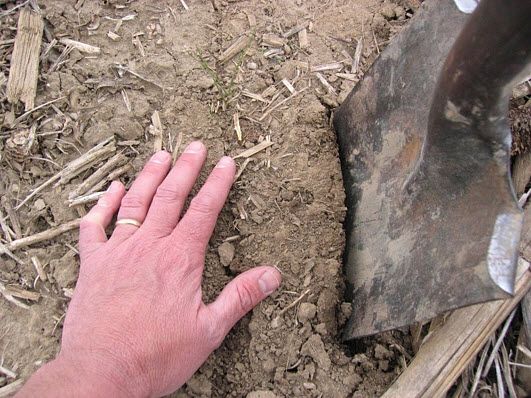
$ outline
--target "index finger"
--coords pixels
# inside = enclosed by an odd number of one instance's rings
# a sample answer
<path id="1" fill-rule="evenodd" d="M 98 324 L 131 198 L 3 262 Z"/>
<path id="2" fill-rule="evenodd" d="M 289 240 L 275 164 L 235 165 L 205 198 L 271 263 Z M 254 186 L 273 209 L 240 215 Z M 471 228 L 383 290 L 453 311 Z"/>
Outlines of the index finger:
<path id="1" fill-rule="evenodd" d="M 213 232 L 219 214 L 226 200 L 234 180 L 236 168 L 234 160 L 229 157 L 223 157 L 214 168 L 207 180 L 197 195 L 191 202 L 188 210 L 175 229 L 174 234 L 182 241 L 187 241 L 189 245 L 194 246 L 198 249 L 205 250 L 209 240 Z"/>

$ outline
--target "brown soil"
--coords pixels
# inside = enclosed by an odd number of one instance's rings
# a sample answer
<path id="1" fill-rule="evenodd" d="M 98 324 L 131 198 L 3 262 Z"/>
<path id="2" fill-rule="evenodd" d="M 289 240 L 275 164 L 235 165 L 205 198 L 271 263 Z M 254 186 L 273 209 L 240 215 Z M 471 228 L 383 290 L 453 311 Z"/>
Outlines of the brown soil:
<path id="1" fill-rule="evenodd" d="M 512 154 L 513 156 L 527 153 L 531 151 L 531 106 L 524 104 L 519 106 L 518 102 L 524 102 L 523 100 L 517 101 L 513 100 L 510 105 L 509 114 L 509 119 L 511 124 L 512 136 L 513 139 L 512 144 Z"/>
<path id="2" fill-rule="evenodd" d="M 351 347 L 340 344 L 340 330 L 351 310 L 344 298 L 341 265 L 344 238 L 342 224 L 345 215 L 344 196 L 335 136 L 329 126 L 331 110 L 349 93 L 355 82 L 336 77 L 334 70 L 321 72 L 339 95 L 331 94 L 302 63 L 309 62 L 312 66 L 344 61 L 354 56 L 357 38 L 365 38 L 361 69 L 365 70 L 392 34 L 406 22 L 406 6 L 374 0 L 339 0 L 211 1 L 187 0 L 189 12 L 177 1 L 84 1 L 39 0 L 46 23 L 36 104 L 67 97 L 35 113 L 14 131 L 5 126 L 24 111 L 8 104 L 2 93 L 1 183 L 2 211 L 19 203 L 35 187 L 104 138 L 114 135 L 118 142 L 129 141 L 124 147 L 134 170 L 121 178 L 128 184 L 152 152 L 154 138 L 149 132 L 152 113 L 159 110 L 163 128 L 163 146 L 170 150 L 181 133 L 183 146 L 194 139 L 201 139 L 209 149 L 208 171 L 222 154 L 235 155 L 269 137 L 274 146 L 254 156 L 235 185 L 210 244 L 204 281 L 205 300 L 211 300 L 234 275 L 258 264 L 271 263 L 279 267 L 285 277 L 282 288 L 237 325 L 224 344 L 175 397 L 263 397 L 286 396 L 329 397 L 376 396 L 383 392 L 405 365 L 410 343 L 400 332 L 388 333 Z M 25 378 L 58 352 L 62 322 L 76 278 L 79 260 L 75 250 L 77 233 L 67 233 L 57 239 L 15 252 L 25 266 L 3 256 L 0 260 L 0 282 L 39 292 L 41 297 L 26 310 L 3 301 L 0 307 L 0 363 Z M 69 193 L 94 170 L 88 171 L 64 186 L 47 188 L 16 213 L 24 237 L 62 224 L 83 214 L 85 207 L 69 208 L 65 203 Z M 308 24 L 308 48 L 300 48 L 297 34 L 286 39 L 280 54 L 268 58 L 264 35 L 279 35 L 300 24 Z M 6 149 L 6 139 L 36 123 L 39 141 L 23 159 Z M 259 121 L 267 105 L 242 94 L 246 91 L 263 95 L 268 103 L 274 98 L 263 91 L 274 85 L 279 94 L 274 104 L 290 96 L 281 79 L 287 78 L 297 90 L 307 89 Z M 101 56 L 86 56 L 75 49 L 58 64 L 64 46 L 56 43 L 48 53 L 46 49 L 51 40 L 67 36 L 102 48 Z M 236 38 L 246 32 L 251 38 L 244 52 L 223 65 L 215 61 Z M 0 41 L 14 39 L 18 12 L 2 17 Z M 12 43 L 0 45 L 0 77 L 8 75 Z M 30 258 L 36 255 L 46 269 L 48 281 L 37 280 Z M 238 142 L 234 129 L 233 116 L 238 111 L 244 141 Z M 116 19 L 135 14 L 118 28 L 116 41 L 106 35 L 116 29 Z M 116 64 L 124 66 L 150 81 L 124 73 L 117 73 Z M 281 316 L 277 314 L 303 295 L 303 299 Z M 145 57 L 133 42 L 135 35 L 142 44 Z M 228 239 L 235 249 L 225 244 L 218 255 L 218 247 Z M 0 375 L 0 387 L 12 380 Z M 131 110 L 127 109 L 122 92 L 128 97 Z M 341 72 L 351 72 L 349 60 Z"/>

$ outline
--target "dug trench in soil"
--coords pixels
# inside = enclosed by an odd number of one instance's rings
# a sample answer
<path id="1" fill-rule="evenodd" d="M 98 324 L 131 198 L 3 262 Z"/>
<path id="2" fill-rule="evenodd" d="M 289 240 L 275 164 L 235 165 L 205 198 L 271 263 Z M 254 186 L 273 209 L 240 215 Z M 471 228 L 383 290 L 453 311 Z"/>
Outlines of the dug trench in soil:
<path id="1" fill-rule="evenodd" d="M 330 116 L 390 39 L 414 13 L 417 1 L 339 0 L 326 3 L 318 0 L 186 1 L 187 9 L 178 1 L 76 1 L 42 0 L 38 1 L 45 23 L 36 104 L 59 100 L 37 111 L 13 126 L 13 121 L 25 112 L 2 99 L 0 207 L 15 235 L 28 236 L 64 224 L 84 214 L 90 205 L 68 207 L 68 196 L 98 168 L 92 168 L 60 186 L 46 188 L 18 210 L 12 210 L 34 189 L 105 138 L 115 136 L 117 151 L 123 151 L 131 168 L 118 178 L 129 184 L 161 139 L 163 148 L 177 151 L 195 138 L 203 141 L 209 150 L 207 172 L 222 154 L 234 156 L 269 139 L 274 144 L 250 157 L 237 159 L 241 172 L 220 218 L 207 255 L 203 287 L 206 301 L 212 300 L 235 275 L 258 264 L 273 263 L 284 273 L 283 287 L 237 325 L 220 348 L 174 397 L 323 397 L 379 396 L 404 368 L 413 353 L 409 333 L 391 332 L 347 346 L 340 344 L 339 333 L 350 313 L 350 304 L 343 302 L 342 252 L 344 244 L 343 223 L 346 209 L 335 135 L 330 126 Z M 78 274 L 77 232 L 71 232 L 49 241 L 15 251 L 21 263 L 2 255 L 0 262 L 0 282 L 39 293 L 36 301 L 21 300 L 29 310 L 4 301 L 0 307 L 0 346 L 3 365 L 24 379 L 58 352 L 62 322 Z M 0 33 L 0 87 L 3 93 L 9 70 L 19 10 L 2 14 Z M 15 135 L 31 133 L 33 125 L 37 139 L 29 152 L 17 151 Z M 101 48 L 101 54 L 87 54 L 60 43 L 64 37 Z M 47 279 L 38 278 L 32 257 L 42 265 Z M 245 35 L 234 57 L 224 52 Z M 22 2 L 1 2 L 1 13 Z M 0 387 L 14 381 L 7 375 L 0 375 Z M 240 141 L 235 126 L 242 132 Z"/>

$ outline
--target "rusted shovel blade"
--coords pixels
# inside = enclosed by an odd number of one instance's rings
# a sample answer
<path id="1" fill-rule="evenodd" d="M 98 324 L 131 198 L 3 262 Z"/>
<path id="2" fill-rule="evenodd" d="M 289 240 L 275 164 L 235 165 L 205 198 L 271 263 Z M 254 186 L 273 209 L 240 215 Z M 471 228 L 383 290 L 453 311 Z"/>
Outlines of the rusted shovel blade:
<path id="1" fill-rule="evenodd" d="M 513 0 L 483 0 L 472 15 L 462 14 L 451 0 L 426 1 L 406 29 L 394 39 L 335 114 L 334 124 L 338 137 L 348 207 L 345 269 L 353 312 L 344 334 L 345 339 L 360 337 L 426 320 L 451 309 L 489 300 L 507 298 L 513 291 L 517 249 L 522 223 L 522 214 L 513 193 L 509 172 L 510 135 L 505 116 L 507 109 L 509 85 L 530 60 L 529 48 L 512 48 L 504 52 L 496 50 L 514 42 L 514 31 L 530 36 L 529 28 L 517 24 L 509 29 L 506 21 L 496 19 Z M 476 16 L 477 12 L 489 14 L 480 16 L 490 26 L 491 34 L 484 34 Z M 529 4 L 521 0 L 521 11 L 529 17 Z M 512 59 L 505 69 L 503 56 Z M 515 18 L 506 14 L 502 19 Z"/>

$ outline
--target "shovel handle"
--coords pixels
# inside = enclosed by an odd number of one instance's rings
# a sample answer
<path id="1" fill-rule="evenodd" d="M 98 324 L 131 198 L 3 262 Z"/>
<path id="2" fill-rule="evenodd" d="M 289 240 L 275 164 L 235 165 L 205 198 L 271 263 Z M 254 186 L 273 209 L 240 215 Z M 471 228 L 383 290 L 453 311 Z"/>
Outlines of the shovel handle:
<path id="1" fill-rule="evenodd" d="M 508 105 L 513 86 L 521 81 L 531 73 L 531 0 L 482 0 L 459 35 L 446 60 L 439 78 L 430 112 L 428 129 L 429 133 L 425 143 L 425 151 L 463 159 L 459 156 L 452 155 L 455 151 L 470 150 L 470 144 L 475 142 L 479 145 L 494 146 L 494 155 L 499 157 L 500 166 L 507 168 L 511 137 L 507 121 Z M 482 161 L 481 157 L 475 161 Z"/>

